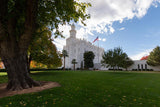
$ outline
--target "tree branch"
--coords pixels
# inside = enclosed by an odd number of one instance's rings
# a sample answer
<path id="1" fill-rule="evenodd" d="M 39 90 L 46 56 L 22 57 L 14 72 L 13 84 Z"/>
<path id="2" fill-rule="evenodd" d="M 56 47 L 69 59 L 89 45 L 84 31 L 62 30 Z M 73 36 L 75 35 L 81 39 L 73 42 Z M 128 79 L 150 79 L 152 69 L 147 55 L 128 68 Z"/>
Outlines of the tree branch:
<path id="1" fill-rule="evenodd" d="M 24 50 L 27 50 L 30 42 L 32 38 L 33 34 L 35 30 L 36 20 L 38 5 L 38 0 L 26 0 L 26 11 L 25 16 L 26 14 L 25 21 L 25 26 L 24 24 L 25 28 L 24 33 L 20 38 L 19 45 L 21 49 L 22 53 Z"/>
<path id="2" fill-rule="evenodd" d="M 1 22 L 4 21 L 6 16 L 8 12 L 8 0 L 0 0 L 0 20 Z"/>
<path id="3" fill-rule="evenodd" d="M 8 10 L 8 0 L 0 0 L 0 41 L 5 35 L 6 30 L 5 32 L 5 25 L 6 27 L 5 23 L 6 25 L 6 21 Z"/>

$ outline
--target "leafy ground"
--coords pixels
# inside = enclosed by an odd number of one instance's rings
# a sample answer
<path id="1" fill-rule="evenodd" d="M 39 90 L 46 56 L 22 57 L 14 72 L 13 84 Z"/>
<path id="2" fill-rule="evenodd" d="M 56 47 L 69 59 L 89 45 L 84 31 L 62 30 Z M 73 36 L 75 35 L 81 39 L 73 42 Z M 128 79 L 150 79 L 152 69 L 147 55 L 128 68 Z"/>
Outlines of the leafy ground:
<path id="1" fill-rule="evenodd" d="M 63 86 L 55 88 L 36 93 L 17 95 L 11 97 L 1 98 L 0 101 L 0 107 L 4 107 L 11 106 L 16 107 L 25 106 L 32 107 L 30 106 L 39 107 L 52 107 L 54 104 L 54 107 L 160 107 L 160 73 L 144 73 L 122 72 L 114 72 L 92 71 L 54 71 L 50 72 L 47 71 L 43 72 L 36 72 L 30 76 L 39 81 L 53 81 L 58 82 Z M 7 82 L 7 77 L 4 73 L 0 73 L 0 83 Z"/>

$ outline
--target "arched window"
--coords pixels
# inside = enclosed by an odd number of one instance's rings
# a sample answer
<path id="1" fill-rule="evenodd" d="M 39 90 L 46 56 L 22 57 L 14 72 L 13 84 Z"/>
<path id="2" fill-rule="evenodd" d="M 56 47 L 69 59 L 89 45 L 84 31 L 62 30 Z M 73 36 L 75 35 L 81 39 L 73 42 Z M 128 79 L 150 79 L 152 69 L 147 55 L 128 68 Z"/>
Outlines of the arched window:
<path id="1" fill-rule="evenodd" d="M 143 64 L 141 64 L 141 69 L 143 72 Z"/>
<path id="2" fill-rule="evenodd" d="M 138 70 L 140 70 L 140 65 L 138 63 Z"/>
<path id="3" fill-rule="evenodd" d="M 147 64 L 145 64 L 145 70 L 147 70 Z"/>

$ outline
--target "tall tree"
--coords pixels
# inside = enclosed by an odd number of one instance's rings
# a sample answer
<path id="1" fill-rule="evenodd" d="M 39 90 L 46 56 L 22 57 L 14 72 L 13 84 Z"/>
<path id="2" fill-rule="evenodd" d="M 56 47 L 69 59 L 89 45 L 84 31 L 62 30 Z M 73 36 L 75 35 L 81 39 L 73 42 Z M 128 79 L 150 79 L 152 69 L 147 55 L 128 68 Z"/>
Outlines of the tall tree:
<path id="1" fill-rule="evenodd" d="M 68 57 L 68 52 L 66 50 L 62 50 L 62 52 L 64 63 L 63 62 L 64 66 L 63 68 L 65 71 L 65 58 Z"/>
<path id="2" fill-rule="evenodd" d="M 150 51 L 150 54 L 147 60 L 147 63 L 150 65 L 155 66 L 160 65 L 160 47 L 158 45 L 156 48 L 155 47 L 151 53 Z"/>
<path id="3" fill-rule="evenodd" d="M 113 50 L 108 50 L 106 53 L 105 51 L 102 57 L 102 61 L 101 62 L 102 66 L 109 67 L 113 67 L 113 70 L 116 65 L 115 59 L 113 58 L 115 58 L 114 55 L 115 55 Z"/>
<path id="4" fill-rule="evenodd" d="M 42 32 L 37 32 L 41 34 L 36 34 L 39 35 L 36 39 L 37 40 L 33 40 L 33 43 L 32 41 L 29 47 L 29 53 L 28 58 L 29 56 L 28 62 L 29 60 L 29 66 L 32 59 L 33 60 L 39 63 L 41 63 L 48 66 L 47 67 L 47 68 L 56 67 L 61 66 L 61 59 L 60 55 L 57 50 L 56 46 L 53 44 L 53 40 L 51 38 L 52 34 L 51 36 L 51 31 L 49 31 L 49 29 L 45 27 Z"/>
<path id="5" fill-rule="evenodd" d="M 86 8 L 89 4 L 77 2 L 73 0 L 19 0 L 0 0 L 0 53 L 0 57 L 1 57 L 7 71 L 8 75 L 8 82 L 7 89 L 12 90 L 19 90 L 32 87 L 35 86 L 40 85 L 40 84 L 29 77 L 27 66 L 27 51 L 31 41 L 35 36 L 35 34 L 36 30 L 42 26 L 51 26 L 48 28 L 55 29 L 56 29 L 55 36 L 60 35 L 60 32 L 58 30 L 58 25 L 61 24 L 69 23 L 71 20 L 76 22 L 80 20 L 83 24 L 83 22 L 86 18 L 90 17 L 84 13 Z"/>
<path id="6" fill-rule="evenodd" d="M 121 56 L 122 58 L 120 66 L 121 67 L 125 68 L 127 72 L 127 68 L 131 66 L 134 62 L 130 59 L 126 53 L 123 53 Z"/>
<path id="7" fill-rule="evenodd" d="M 76 59 L 73 59 L 71 63 L 73 64 L 74 68 L 75 71 L 75 64 L 77 64 Z"/>
<path id="8" fill-rule="evenodd" d="M 101 62 L 103 66 L 109 67 L 113 67 L 113 70 L 115 70 L 115 67 L 118 67 L 118 70 L 120 66 L 121 67 L 126 68 L 133 64 L 131 60 L 130 61 L 128 56 L 125 52 L 124 53 L 122 49 L 118 47 L 119 48 L 115 48 L 112 50 L 113 49 L 106 51 L 108 52 L 104 52 L 104 55 L 102 57 L 102 61 Z"/>
<path id="9" fill-rule="evenodd" d="M 126 54 L 122 52 L 124 51 L 119 47 L 115 48 L 114 47 L 113 54 L 113 59 L 115 63 L 115 66 L 117 66 L 119 70 L 119 66 L 120 68 L 122 64 L 122 62 L 125 58 Z"/>
<path id="10" fill-rule="evenodd" d="M 83 58 L 84 56 L 84 66 L 86 69 L 94 67 L 93 60 L 95 56 L 93 52 L 91 51 L 87 51 L 86 53 L 85 51 Z"/>

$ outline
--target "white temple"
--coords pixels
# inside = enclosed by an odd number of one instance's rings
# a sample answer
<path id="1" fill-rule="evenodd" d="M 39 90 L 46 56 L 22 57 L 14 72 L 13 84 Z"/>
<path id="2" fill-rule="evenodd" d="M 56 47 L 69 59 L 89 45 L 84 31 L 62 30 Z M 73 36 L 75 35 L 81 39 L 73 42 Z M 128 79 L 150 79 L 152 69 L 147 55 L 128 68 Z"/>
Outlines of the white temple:
<path id="1" fill-rule="evenodd" d="M 77 61 L 76 68 L 84 68 L 84 60 L 83 56 L 84 52 L 88 51 L 92 51 L 94 53 L 95 57 L 93 63 L 94 61 L 94 68 L 99 69 L 101 66 L 100 61 L 101 63 L 103 52 L 104 54 L 104 49 L 97 46 L 92 45 L 92 43 L 83 39 L 84 40 L 78 39 L 76 37 L 76 33 L 75 26 L 76 25 L 72 24 L 70 32 L 70 36 L 71 37 L 67 38 L 66 42 L 66 46 L 65 46 L 62 48 L 68 52 L 68 56 L 70 57 L 66 57 L 65 61 L 66 61 L 65 67 L 68 68 L 74 69 L 73 68 L 73 64 L 71 63 L 73 59 L 77 59 L 75 60 Z"/>

